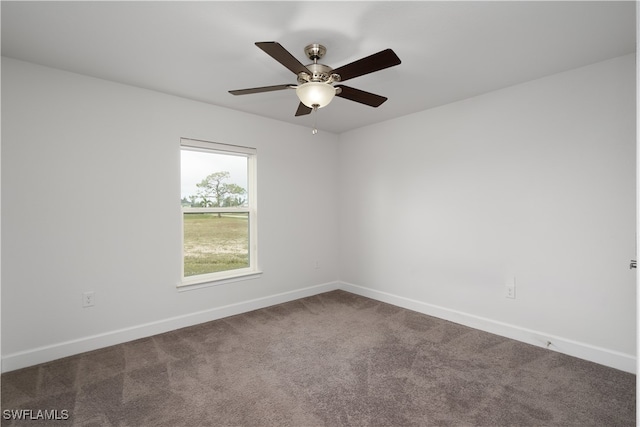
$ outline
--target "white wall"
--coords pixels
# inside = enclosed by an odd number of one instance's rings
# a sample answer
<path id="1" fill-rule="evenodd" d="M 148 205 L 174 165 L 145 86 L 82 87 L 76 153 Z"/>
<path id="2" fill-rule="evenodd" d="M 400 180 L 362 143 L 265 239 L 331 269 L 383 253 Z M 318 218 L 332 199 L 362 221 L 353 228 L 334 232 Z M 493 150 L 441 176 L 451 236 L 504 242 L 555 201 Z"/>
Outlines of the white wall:
<path id="1" fill-rule="evenodd" d="M 336 286 L 337 268 L 336 156 L 338 136 L 325 132 L 312 136 L 309 129 L 166 95 L 4 58 L 2 62 L 2 332 L 3 371 L 89 349 L 322 291 Z M 175 290 L 181 274 L 179 165 L 181 136 L 258 148 L 259 264 L 264 272 L 261 278 L 185 292 Z M 96 307 L 81 308 L 81 293 L 94 290 Z"/>
<path id="2" fill-rule="evenodd" d="M 340 135 L 340 277 L 347 289 L 540 345 L 552 340 L 551 348 L 634 371 L 636 347 L 636 302 L 635 271 L 628 268 L 635 254 L 635 55 L 629 55 L 357 130 Z M 517 299 L 505 299 L 505 282 L 515 277 Z"/>
<path id="3" fill-rule="evenodd" d="M 552 349 L 631 371 L 635 369 L 635 272 L 627 268 L 635 252 L 635 57 L 626 56 L 336 136 L 324 132 L 312 137 L 308 129 L 196 102 L 3 58 L 2 65 L 2 371 L 8 370 L 338 287 L 540 345 L 552 340 Z M 258 147 L 260 264 L 265 273 L 259 279 L 185 292 L 176 292 L 180 271 L 179 143 L 180 136 Z M 82 309 L 81 292 L 96 291 L 96 307 Z M 505 281 L 516 276 L 517 299 L 505 299 Z"/>

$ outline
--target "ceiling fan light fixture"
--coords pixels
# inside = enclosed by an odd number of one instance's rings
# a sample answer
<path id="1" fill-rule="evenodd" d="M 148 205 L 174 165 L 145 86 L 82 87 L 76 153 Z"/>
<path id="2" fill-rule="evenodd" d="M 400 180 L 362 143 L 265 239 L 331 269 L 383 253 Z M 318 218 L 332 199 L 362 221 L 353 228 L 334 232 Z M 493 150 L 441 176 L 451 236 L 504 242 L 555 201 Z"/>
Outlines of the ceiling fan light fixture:
<path id="1" fill-rule="evenodd" d="M 296 89 L 296 93 L 301 102 L 309 108 L 322 108 L 329 104 L 336 94 L 336 88 L 328 83 L 316 82 L 308 82 L 298 86 Z"/>

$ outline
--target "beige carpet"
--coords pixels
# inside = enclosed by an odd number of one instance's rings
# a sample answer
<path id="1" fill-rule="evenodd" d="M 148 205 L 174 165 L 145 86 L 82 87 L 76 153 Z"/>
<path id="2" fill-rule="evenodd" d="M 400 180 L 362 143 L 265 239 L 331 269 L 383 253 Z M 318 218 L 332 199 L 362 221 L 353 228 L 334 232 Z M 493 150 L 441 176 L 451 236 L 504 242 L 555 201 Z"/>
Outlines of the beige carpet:
<path id="1" fill-rule="evenodd" d="M 635 375 L 479 331 L 341 291 L 336 291 L 51 362 L 2 375 L 2 425 L 153 426 L 625 426 L 635 426 Z M 29 409 L 30 417 L 38 417 L 38 410 L 55 410 L 60 419 L 67 410 L 69 420 L 5 420 L 6 410 Z"/>

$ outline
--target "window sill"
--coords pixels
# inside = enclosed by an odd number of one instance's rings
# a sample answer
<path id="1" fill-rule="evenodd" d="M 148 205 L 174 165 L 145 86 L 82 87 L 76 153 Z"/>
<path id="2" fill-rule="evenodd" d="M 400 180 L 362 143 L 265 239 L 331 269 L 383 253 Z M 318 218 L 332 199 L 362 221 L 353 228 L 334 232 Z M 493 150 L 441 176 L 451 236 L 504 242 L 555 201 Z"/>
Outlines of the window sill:
<path id="1" fill-rule="evenodd" d="M 226 275 L 218 278 L 204 277 L 187 278 L 177 285 L 178 292 L 181 292 L 221 285 L 241 281 L 254 279 L 259 277 L 262 275 L 262 271 L 252 271 L 250 272 L 246 272 Z"/>

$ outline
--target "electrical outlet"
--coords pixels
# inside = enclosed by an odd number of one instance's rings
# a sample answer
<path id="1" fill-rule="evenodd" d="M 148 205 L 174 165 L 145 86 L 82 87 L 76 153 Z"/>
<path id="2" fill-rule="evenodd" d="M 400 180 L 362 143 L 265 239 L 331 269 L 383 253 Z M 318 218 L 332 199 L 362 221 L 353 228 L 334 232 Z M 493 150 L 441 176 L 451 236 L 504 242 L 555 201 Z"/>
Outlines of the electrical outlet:
<path id="1" fill-rule="evenodd" d="M 82 305 L 85 309 L 87 307 L 91 307 L 95 305 L 95 293 L 93 292 L 84 292 L 82 295 Z"/>
<path id="2" fill-rule="evenodd" d="M 506 298 L 515 299 L 516 297 L 515 282 L 515 278 L 512 279 L 514 280 L 511 280 L 507 281 L 506 286 Z"/>
<path id="3" fill-rule="evenodd" d="M 507 286 L 506 291 L 506 297 L 508 298 L 515 299 L 515 287 L 513 286 Z"/>

